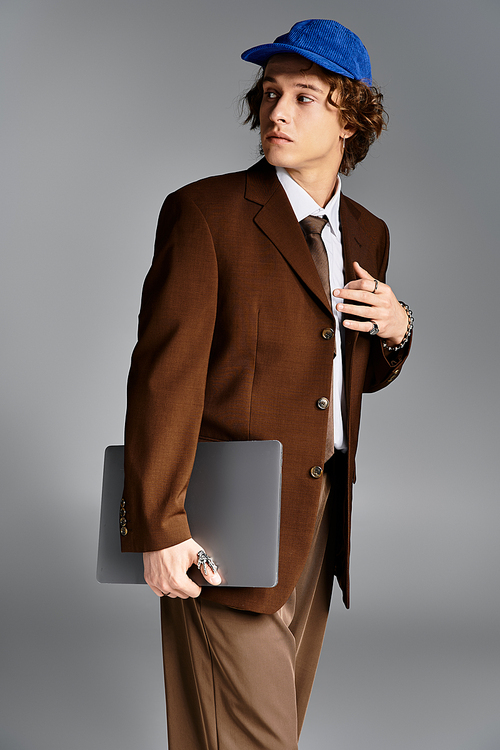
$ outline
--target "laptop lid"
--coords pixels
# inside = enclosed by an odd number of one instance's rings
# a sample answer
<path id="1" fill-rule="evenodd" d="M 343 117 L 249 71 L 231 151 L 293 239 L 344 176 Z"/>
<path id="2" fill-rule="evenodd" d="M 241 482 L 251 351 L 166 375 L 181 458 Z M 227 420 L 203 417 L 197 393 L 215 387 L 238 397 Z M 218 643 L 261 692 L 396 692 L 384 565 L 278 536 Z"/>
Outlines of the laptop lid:
<path id="1" fill-rule="evenodd" d="M 192 536 L 218 564 L 223 586 L 274 587 L 278 580 L 282 447 L 279 441 L 199 442 L 185 502 L 185 506 Z M 142 553 L 121 553 L 119 515 L 124 481 L 124 446 L 109 446 L 105 452 L 98 554 L 97 581 L 104 583 L 144 583 Z M 189 573 L 199 585 L 207 585 L 197 568 L 192 568 Z"/>

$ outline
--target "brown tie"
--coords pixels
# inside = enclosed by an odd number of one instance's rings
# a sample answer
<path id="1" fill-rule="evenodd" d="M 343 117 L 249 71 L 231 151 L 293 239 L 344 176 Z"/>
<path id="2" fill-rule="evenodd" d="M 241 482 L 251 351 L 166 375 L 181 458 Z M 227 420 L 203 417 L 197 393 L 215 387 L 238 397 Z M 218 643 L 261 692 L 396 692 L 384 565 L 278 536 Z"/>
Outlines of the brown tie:
<path id="1" fill-rule="evenodd" d="M 327 298 L 331 308 L 331 292 L 329 276 L 328 256 L 325 246 L 321 237 L 321 233 L 327 221 L 327 217 L 308 216 L 301 221 L 300 224 L 314 261 Z"/>
<path id="2" fill-rule="evenodd" d="M 326 248 L 321 237 L 321 233 L 328 220 L 324 217 L 309 216 L 300 221 L 300 224 L 315 264 L 330 307 L 332 307 L 328 259 Z M 334 420 L 333 397 L 333 372 L 330 392 L 328 421 L 325 451 L 325 460 L 327 460 L 334 454 Z M 332 326 L 335 330 L 335 321 Z M 336 352 L 334 347 L 334 358 Z"/>

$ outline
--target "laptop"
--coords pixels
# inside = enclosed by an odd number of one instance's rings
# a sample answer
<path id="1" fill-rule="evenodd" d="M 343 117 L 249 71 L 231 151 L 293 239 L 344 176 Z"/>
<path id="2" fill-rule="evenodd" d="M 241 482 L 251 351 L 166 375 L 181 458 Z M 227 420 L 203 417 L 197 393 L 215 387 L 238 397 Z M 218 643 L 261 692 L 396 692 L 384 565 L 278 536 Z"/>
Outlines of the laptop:
<path id="1" fill-rule="evenodd" d="M 192 536 L 218 564 L 223 586 L 246 587 L 274 587 L 278 581 L 282 448 L 280 441 L 257 441 L 199 442 L 186 498 L 185 506 Z M 108 446 L 105 451 L 97 571 L 97 580 L 102 583 L 144 583 L 142 553 L 121 553 L 119 513 L 124 481 L 124 446 Z M 199 585 L 208 585 L 197 568 L 193 566 L 188 573 Z"/>

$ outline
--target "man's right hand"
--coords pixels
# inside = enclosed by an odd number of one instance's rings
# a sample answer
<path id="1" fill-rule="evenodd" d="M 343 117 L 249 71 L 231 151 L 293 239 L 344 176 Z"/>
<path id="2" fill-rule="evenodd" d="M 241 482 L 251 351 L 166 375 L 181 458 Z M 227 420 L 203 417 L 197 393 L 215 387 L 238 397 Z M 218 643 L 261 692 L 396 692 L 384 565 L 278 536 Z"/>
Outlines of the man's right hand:
<path id="1" fill-rule="evenodd" d="M 197 598 L 201 592 L 201 588 L 187 575 L 187 571 L 193 564 L 198 565 L 198 552 L 202 547 L 191 538 L 179 544 L 161 550 L 143 553 L 144 567 L 144 577 L 146 582 L 157 596 L 167 595 L 171 598 Z M 201 571 L 205 579 L 212 585 L 218 585 L 222 582 L 219 573 L 214 573 L 208 566 L 206 575 L 201 565 Z"/>

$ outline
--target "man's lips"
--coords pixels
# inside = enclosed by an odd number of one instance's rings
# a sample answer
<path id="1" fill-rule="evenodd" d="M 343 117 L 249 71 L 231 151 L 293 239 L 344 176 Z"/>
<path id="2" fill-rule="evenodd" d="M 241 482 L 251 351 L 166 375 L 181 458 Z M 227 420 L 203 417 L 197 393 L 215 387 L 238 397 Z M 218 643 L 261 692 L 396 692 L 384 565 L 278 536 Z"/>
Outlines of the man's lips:
<path id="1" fill-rule="evenodd" d="M 274 131 L 266 135 L 266 140 L 276 143 L 292 142 L 292 139 L 284 133 L 278 131 Z"/>

